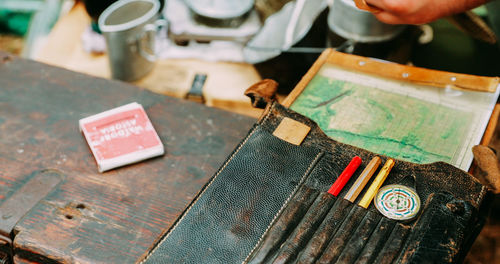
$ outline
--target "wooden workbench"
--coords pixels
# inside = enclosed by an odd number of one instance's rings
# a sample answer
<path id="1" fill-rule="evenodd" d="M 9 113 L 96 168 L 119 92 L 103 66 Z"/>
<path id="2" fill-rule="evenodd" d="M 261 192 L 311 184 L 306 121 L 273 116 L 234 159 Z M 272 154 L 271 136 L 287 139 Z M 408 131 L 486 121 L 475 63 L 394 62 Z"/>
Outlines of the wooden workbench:
<path id="1" fill-rule="evenodd" d="M 196 73 L 203 73 L 208 75 L 203 91 L 207 106 L 208 105 L 255 117 L 259 117 L 261 111 L 250 107 L 250 101 L 244 94 L 245 88 L 262 79 L 253 65 L 244 63 L 222 62 L 215 62 L 192 59 L 169 59 L 167 60 L 159 60 L 151 73 L 133 84 L 150 90 L 157 93 L 178 97 L 184 97 L 189 90 Z M 66 14 L 59 19 L 48 36 L 46 42 L 39 46 L 34 59 L 41 62 L 98 77 L 109 79 L 111 75 L 106 54 L 91 54 L 83 50 L 81 37 L 83 33 L 90 25 L 91 20 L 85 10 L 83 3 L 79 2 Z"/>
<path id="2" fill-rule="evenodd" d="M 0 54 L 0 147 L 0 205 L 4 203 L 18 190 L 44 168 L 56 169 L 63 177 L 63 182 L 18 223 L 15 230 L 15 259 L 17 263 L 34 263 L 52 261 L 88 263 L 127 263 L 136 261 L 172 223 L 252 124 L 254 119 L 239 116 L 162 96 L 122 83 L 92 78 L 16 59 L 12 60 Z M 99 175 L 93 159 L 83 137 L 79 134 L 76 122 L 79 118 L 132 101 L 138 101 L 144 105 L 166 148 L 165 156 Z M 242 91 L 260 78 L 253 66 L 244 64 L 205 62 L 196 60 L 166 60 L 160 62 L 151 74 L 135 84 L 158 93 L 181 97 L 190 86 L 194 72 L 208 72 L 209 76 L 205 88 L 215 93 L 230 94 L 225 98 L 208 97 L 208 104 L 248 114 L 250 109 Z M 80 37 L 90 21 L 81 4 L 75 6 L 70 13 L 61 18 L 35 59 L 71 70 L 109 79 L 109 70 L 106 55 L 91 55 L 82 50 Z M 497 217 L 486 226 L 473 247 L 470 262 L 494 263 L 499 257 L 500 226 Z M 260 111 L 249 113 L 257 117 Z"/>
<path id="3" fill-rule="evenodd" d="M 13 57 L 0 52 L 0 147 L 0 208 L 6 204 L 16 204 L 11 199 L 19 199 L 19 193 L 27 183 L 48 172 L 59 175 L 61 181 L 16 224 L 11 234 L 16 263 L 60 262 L 65 263 L 133 263 L 140 259 L 172 224 L 246 133 L 254 122 L 252 118 L 157 94 L 125 83 L 97 78 Z M 98 173 L 95 161 L 78 127 L 78 119 L 135 101 L 143 105 L 166 149 L 166 155 L 104 173 Z M 30 196 L 31 192 L 22 195 Z"/>

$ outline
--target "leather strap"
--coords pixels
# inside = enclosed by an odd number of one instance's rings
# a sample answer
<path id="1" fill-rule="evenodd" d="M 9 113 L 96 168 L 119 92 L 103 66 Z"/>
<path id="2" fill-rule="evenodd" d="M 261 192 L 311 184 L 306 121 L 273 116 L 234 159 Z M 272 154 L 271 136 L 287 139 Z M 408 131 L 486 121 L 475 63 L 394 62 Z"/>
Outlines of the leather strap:
<path id="1" fill-rule="evenodd" d="M 35 172 L 32 178 L 20 188 L 11 196 L 0 204 L 0 264 L 12 263 L 13 252 L 12 251 L 12 238 L 15 226 L 19 220 L 41 200 L 47 195 L 63 180 L 64 176 L 57 170 L 49 169 Z"/>
<path id="2" fill-rule="evenodd" d="M 31 179 L 18 190 L 10 197 L 0 205 L 0 236 L 10 237 L 9 236 L 18 221 L 54 188 L 62 181 L 63 176 L 59 171 L 53 170 L 45 170 L 37 172 L 32 179 Z"/>
<path id="3" fill-rule="evenodd" d="M 276 99 L 276 95 L 278 84 L 276 81 L 269 79 L 264 79 L 248 87 L 244 94 L 250 98 L 252 103 L 252 107 L 260 108 L 264 109 L 269 103 Z"/>

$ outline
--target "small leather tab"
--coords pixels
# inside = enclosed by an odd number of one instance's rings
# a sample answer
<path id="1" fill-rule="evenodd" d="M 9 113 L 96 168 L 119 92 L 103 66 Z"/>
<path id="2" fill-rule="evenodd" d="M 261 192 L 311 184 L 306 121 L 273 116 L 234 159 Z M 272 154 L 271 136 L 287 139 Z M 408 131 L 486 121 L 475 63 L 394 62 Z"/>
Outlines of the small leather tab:
<path id="1" fill-rule="evenodd" d="M 493 150 L 486 146 L 476 145 L 471 149 L 474 155 L 474 159 L 477 167 L 474 171 L 474 175 L 480 182 L 488 187 L 492 191 L 497 194 L 500 193 L 500 168 L 499 168 L 496 155 Z"/>
<path id="2" fill-rule="evenodd" d="M 276 99 L 276 95 L 278 84 L 276 81 L 269 79 L 264 79 L 254 84 L 247 89 L 244 94 L 250 98 L 252 102 L 252 106 L 256 108 L 265 108 L 268 103 Z"/>
<path id="3" fill-rule="evenodd" d="M 300 145 L 305 138 L 308 134 L 311 128 L 303 123 L 299 122 L 287 117 L 285 117 L 274 131 L 273 135 L 285 141 L 295 145 Z"/>

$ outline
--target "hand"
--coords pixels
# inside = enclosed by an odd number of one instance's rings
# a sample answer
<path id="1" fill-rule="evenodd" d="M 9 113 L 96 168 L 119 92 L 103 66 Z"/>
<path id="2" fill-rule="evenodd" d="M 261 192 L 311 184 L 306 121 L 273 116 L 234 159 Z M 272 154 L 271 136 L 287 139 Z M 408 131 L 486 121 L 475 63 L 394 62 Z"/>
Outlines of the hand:
<path id="1" fill-rule="evenodd" d="M 374 12 L 374 15 L 381 21 L 390 24 L 422 24 L 430 22 L 442 17 L 448 16 L 454 14 L 463 12 L 481 5 L 489 1 L 487 0 L 365 0 L 367 4 L 379 8 L 380 12 Z"/>

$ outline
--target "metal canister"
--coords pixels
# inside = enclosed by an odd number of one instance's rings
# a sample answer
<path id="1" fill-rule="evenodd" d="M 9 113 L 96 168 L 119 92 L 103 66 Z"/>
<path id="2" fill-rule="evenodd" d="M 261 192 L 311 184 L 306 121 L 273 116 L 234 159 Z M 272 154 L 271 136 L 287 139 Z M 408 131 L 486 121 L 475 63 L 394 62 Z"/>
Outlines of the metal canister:
<path id="1" fill-rule="evenodd" d="M 331 31 L 346 39 L 362 43 L 372 43 L 388 41 L 394 38 L 405 29 L 405 25 L 394 25 L 386 24 L 376 19 L 376 17 L 370 12 L 358 9 L 352 0 L 334 0 L 328 15 L 328 25 Z"/>

